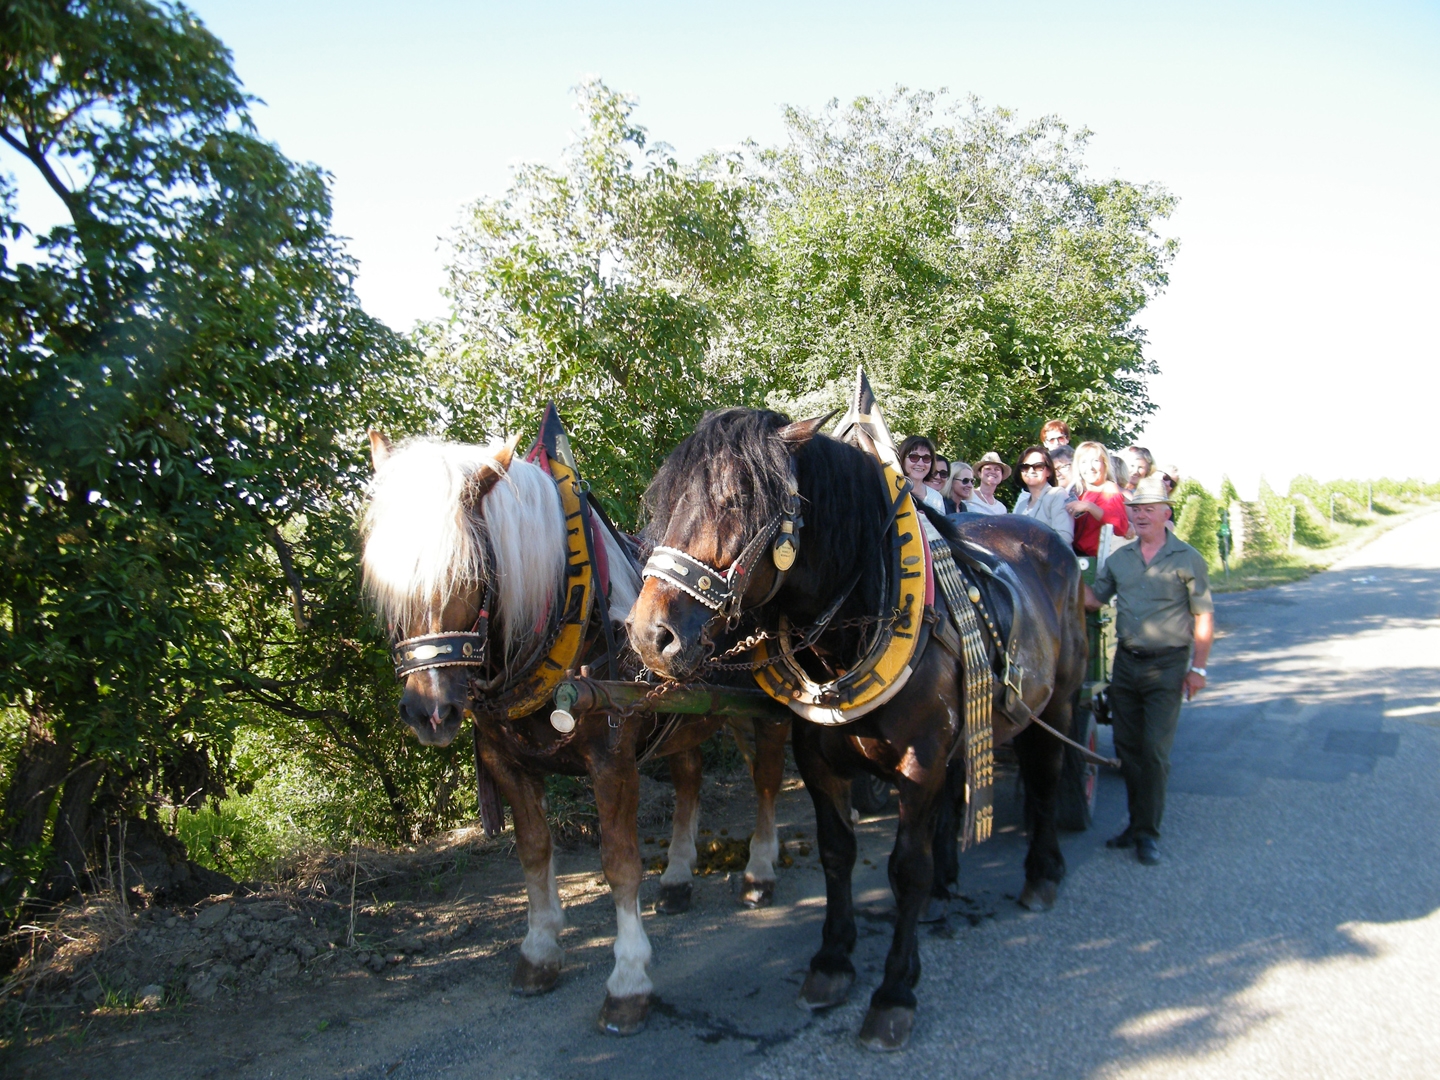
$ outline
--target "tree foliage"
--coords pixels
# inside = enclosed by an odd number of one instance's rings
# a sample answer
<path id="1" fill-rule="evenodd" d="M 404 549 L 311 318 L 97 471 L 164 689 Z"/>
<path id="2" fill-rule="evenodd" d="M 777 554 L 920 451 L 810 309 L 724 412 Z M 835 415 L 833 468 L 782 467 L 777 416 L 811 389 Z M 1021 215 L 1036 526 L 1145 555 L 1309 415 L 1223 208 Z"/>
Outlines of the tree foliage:
<path id="1" fill-rule="evenodd" d="M 1155 232 L 1176 201 L 1158 186 L 1090 179 L 1082 163 L 1088 132 L 1073 133 L 1054 117 L 1021 126 L 1008 110 L 983 108 L 977 101 L 947 105 L 941 95 L 900 90 L 884 100 L 859 98 L 846 108 L 833 103 L 819 115 L 787 110 L 788 142 L 758 155 L 758 180 L 769 194 L 755 232 L 765 267 L 748 299 L 743 343 L 757 367 L 773 374 L 772 404 L 810 413 L 842 403 L 857 365 L 865 365 L 896 431 L 928 435 L 964 454 L 1019 452 L 1048 417 L 1065 417 L 1076 434 L 1123 446 L 1153 409 L 1145 383 L 1154 366 L 1144 355 L 1144 334 L 1133 318 L 1162 286 L 1176 245 Z"/>
<path id="2" fill-rule="evenodd" d="M 424 341 L 449 432 L 474 438 L 531 431 L 546 401 L 555 401 L 570 430 L 583 473 L 618 520 L 631 522 L 640 493 L 668 450 L 688 432 L 706 408 L 754 397 L 756 374 L 722 360 L 735 299 L 753 262 L 743 216 L 747 193 L 734 160 L 718 159 L 687 169 L 631 119 L 635 103 L 593 80 L 578 90 L 585 125 L 559 171 L 536 165 L 521 167 L 504 198 L 474 203 L 454 237 L 449 274 L 450 320 L 427 328 Z"/>
<path id="3" fill-rule="evenodd" d="M 308 612 L 304 576 L 317 555 L 300 550 L 315 523 L 349 516 L 343 497 L 364 483 L 356 418 L 386 409 L 381 393 L 406 353 L 402 342 L 362 312 L 350 288 L 354 267 L 330 231 L 327 180 L 315 167 L 297 167 L 255 133 L 226 49 L 181 6 L 133 0 L 18 0 L 0 9 L 0 137 L 64 206 L 65 221 L 43 233 L 27 228 L 9 175 L 0 192 L 0 605 L 0 698 L 25 716 L 27 735 L 8 780 L 2 830 L 10 863 L 19 865 L 52 835 L 51 893 L 74 883 L 103 815 L 128 811 L 154 791 L 182 804 L 221 791 L 233 726 L 262 707 L 261 687 L 290 696 L 263 661 L 324 611 Z M 331 537 L 328 558 L 351 543 Z"/>

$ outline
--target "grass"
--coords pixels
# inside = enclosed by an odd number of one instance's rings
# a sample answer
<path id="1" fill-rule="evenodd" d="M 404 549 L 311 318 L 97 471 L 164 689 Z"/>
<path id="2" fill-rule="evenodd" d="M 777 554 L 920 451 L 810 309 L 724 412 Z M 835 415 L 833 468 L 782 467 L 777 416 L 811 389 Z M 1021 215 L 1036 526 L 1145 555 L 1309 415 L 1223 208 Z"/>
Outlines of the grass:
<path id="1" fill-rule="evenodd" d="M 1428 500 L 1399 512 L 1394 507 L 1377 507 L 1377 513 L 1367 516 L 1361 515 L 1349 521 L 1337 518 L 1333 528 L 1333 539 L 1323 547 L 1311 548 L 1297 543 L 1293 551 L 1271 551 L 1254 553 L 1231 565 L 1228 577 L 1222 572 L 1212 570 L 1211 579 L 1212 590 L 1217 593 L 1237 592 L 1285 584 L 1301 580 L 1326 569 L 1396 526 L 1435 510 L 1437 503 Z"/>

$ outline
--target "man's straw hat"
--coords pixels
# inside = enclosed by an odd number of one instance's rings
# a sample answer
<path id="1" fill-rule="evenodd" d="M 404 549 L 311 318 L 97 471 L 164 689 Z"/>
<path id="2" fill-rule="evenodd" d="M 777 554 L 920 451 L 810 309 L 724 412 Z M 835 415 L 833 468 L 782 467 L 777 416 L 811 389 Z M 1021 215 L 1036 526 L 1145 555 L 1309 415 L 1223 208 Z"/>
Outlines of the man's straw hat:
<path id="1" fill-rule="evenodd" d="M 1165 487 L 1163 477 L 1158 474 L 1145 477 L 1138 481 L 1133 492 L 1127 495 L 1127 504 L 1132 505 L 1151 504 L 1160 503 L 1173 506 L 1170 496 Z"/>

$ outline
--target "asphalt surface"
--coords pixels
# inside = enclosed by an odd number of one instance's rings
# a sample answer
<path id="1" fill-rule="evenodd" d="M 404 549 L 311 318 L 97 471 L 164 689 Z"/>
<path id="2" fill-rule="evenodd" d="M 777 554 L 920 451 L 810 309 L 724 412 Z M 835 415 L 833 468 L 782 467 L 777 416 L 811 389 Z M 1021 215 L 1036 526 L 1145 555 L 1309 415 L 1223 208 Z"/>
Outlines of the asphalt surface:
<path id="1" fill-rule="evenodd" d="M 1023 850 L 1014 800 L 999 788 L 1000 833 L 962 860 L 963 904 L 923 937 L 919 1016 L 912 1045 L 902 1054 L 879 1056 L 857 1048 L 854 1037 L 888 945 L 893 906 L 881 869 L 893 835 L 893 818 L 866 822 L 861 828 L 859 981 L 849 1004 L 813 1017 L 792 1004 L 818 936 L 824 895 L 813 855 L 781 875 L 776 908 L 739 912 L 722 878 L 702 880 L 690 915 L 645 920 L 655 948 L 656 1010 L 647 1032 L 622 1041 L 595 1034 L 592 1025 L 610 964 L 599 943 L 575 950 L 559 989 L 542 1000 L 514 1000 L 494 976 L 457 982 L 453 990 L 399 1010 L 388 1025 L 399 1034 L 346 1049 L 342 1035 L 323 1052 L 254 1074 L 411 1078 L 452 1077 L 892 1077 L 1419 1077 L 1440 1075 L 1440 785 L 1440 513 L 1401 526 L 1334 569 L 1299 584 L 1216 599 L 1220 636 L 1210 662 L 1211 690 L 1184 710 L 1174 754 L 1161 866 L 1149 868 L 1102 842 L 1124 825 L 1124 791 L 1118 775 L 1103 775 L 1095 828 L 1062 840 L 1070 871 L 1055 911 L 1034 915 L 1017 908 Z M 813 832 L 807 796 L 792 790 L 781 802 L 782 836 Z"/>

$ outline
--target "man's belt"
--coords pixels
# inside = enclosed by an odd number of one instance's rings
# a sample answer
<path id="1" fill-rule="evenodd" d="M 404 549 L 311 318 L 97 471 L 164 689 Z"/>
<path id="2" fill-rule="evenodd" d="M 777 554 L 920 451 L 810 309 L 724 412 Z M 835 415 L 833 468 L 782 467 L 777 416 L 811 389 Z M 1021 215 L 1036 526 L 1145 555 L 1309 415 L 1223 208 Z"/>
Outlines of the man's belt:
<path id="1" fill-rule="evenodd" d="M 1173 657 L 1182 652 L 1188 652 L 1190 645 L 1168 647 L 1157 649 L 1146 649 L 1134 647 L 1124 643 L 1119 643 L 1118 648 L 1122 651 L 1137 659 L 1150 660 Z"/>

